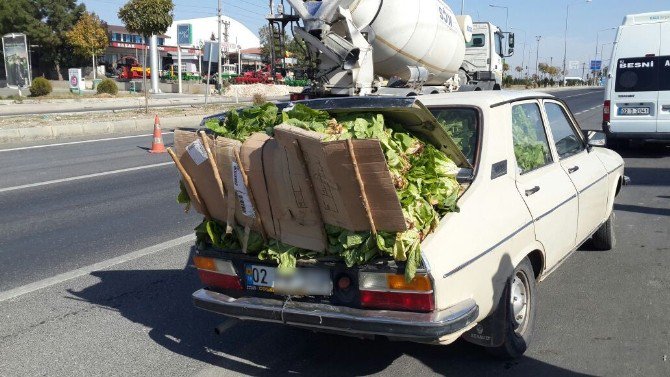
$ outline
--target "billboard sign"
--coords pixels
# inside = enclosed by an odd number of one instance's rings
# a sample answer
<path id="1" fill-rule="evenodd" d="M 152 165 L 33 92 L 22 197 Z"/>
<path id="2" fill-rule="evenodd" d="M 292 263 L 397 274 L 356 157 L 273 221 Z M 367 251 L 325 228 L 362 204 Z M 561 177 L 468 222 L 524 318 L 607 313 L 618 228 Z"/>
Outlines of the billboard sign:
<path id="1" fill-rule="evenodd" d="M 13 88 L 30 86 L 31 82 L 30 73 L 29 58 L 27 48 L 27 39 L 25 34 L 12 33 L 2 36 L 3 52 L 7 82 L 8 86 Z"/>
<path id="2" fill-rule="evenodd" d="M 602 66 L 602 61 L 600 60 L 591 60 L 590 63 L 590 70 L 594 71 L 601 70 Z"/>
<path id="3" fill-rule="evenodd" d="M 177 42 L 178 46 L 186 45 L 189 46 L 193 44 L 193 40 L 192 25 L 190 24 L 177 24 Z"/>

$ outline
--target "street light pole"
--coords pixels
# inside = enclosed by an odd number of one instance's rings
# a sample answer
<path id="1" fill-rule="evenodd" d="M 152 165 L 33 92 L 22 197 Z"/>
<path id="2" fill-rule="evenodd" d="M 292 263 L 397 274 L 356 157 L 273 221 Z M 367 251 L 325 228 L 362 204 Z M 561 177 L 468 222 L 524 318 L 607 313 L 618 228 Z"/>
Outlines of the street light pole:
<path id="1" fill-rule="evenodd" d="M 538 69 L 539 59 L 539 46 L 542 36 L 536 36 L 537 45 L 536 50 L 536 62 L 535 66 L 536 70 L 535 74 L 539 81 Z"/>
<path id="2" fill-rule="evenodd" d="M 568 29 L 569 9 L 570 5 L 573 5 L 579 3 L 577 2 L 574 3 L 566 5 L 566 17 L 565 21 L 564 40 L 564 46 L 563 67 L 563 84 L 565 84 L 566 71 L 567 49 L 567 33 Z M 591 0 L 586 0 L 587 4 L 591 2 Z"/>
<path id="3" fill-rule="evenodd" d="M 509 31 L 508 16 L 508 12 L 509 8 L 505 6 L 501 6 L 490 4 L 489 5 L 490 7 L 499 8 L 504 8 L 506 12 L 506 16 L 505 31 Z"/>
<path id="4" fill-rule="evenodd" d="M 218 0 L 217 16 L 218 22 L 217 21 L 218 27 L 218 41 L 219 45 L 218 50 L 218 67 L 217 74 L 218 78 L 217 81 L 219 88 L 222 88 L 221 66 L 222 64 L 222 52 L 221 54 L 222 46 L 222 42 L 221 38 L 222 34 L 222 13 L 221 0 Z"/>
<path id="5" fill-rule="evenodd" d="M 460 15 L 463 15 L 464 13 L 464 8 L 465 0 L 462 0 L 461 3 L 461 8 Z"/>
<path id="6" fill-rule="evenodd" d="M 524 67 L 525 57 L 525 48 L 527 43 L 526 32 L 527 31 L 518 28 L 512 27 L 511 26 L 510 30 L 517 30 L 523 32 L 524 36 L 524 41 L 523 45 L 522 58 L 521 66 L 522 68 Z"/>

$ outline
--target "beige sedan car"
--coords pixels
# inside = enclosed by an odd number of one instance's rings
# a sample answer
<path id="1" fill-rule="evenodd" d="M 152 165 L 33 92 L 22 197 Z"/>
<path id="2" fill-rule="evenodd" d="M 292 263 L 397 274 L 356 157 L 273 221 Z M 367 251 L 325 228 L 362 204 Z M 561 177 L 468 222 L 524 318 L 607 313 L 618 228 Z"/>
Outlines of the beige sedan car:
<path id="1" fill-rule="evenodd" d="M 271 322 L 361 337 L 381 337 L 426 343 L 449 344 L 460 337 L 488 348 L 495 354 L 507 357 L 519 356 L 527 349 L 536 319 L 536 284 L 557 269 L 568 256 L 590 238 L 592 248 L 607 250 L 614 246 L 613 205 L 615 197 L 626 182 L 623 159 L 616 153 L 602 147 L 604 140 L 586 137 L 565 104 L 551 95 L 541 93 L 495 91 L 428 95 L 412 98 L 369 97 L 309 100 L 304 102 L 310 107 L 329 111 L 376 111 L 426 129 L 455 125 L 459 127 L 447 130 L 467 161 L 457 177 L 465 190 L 458 202 L 460 212 L 446 214 L 436 230 L 422 242 L 423 265 L 412 284 L 397 284 L 403 266 L 388 260 L 352 268 L 336 263 L 300 265 L 298 269 L 309 270 L 314 282 L 325 281 L 314 293 L 298 299 L 274 294 L 252 287 L 254 278 L 273 276 L 274 267 L 249 256 L 205 249 L 197 252 L 195 263 L 205 287 L 192 294 L 197 307 L 239 319 Z"/>

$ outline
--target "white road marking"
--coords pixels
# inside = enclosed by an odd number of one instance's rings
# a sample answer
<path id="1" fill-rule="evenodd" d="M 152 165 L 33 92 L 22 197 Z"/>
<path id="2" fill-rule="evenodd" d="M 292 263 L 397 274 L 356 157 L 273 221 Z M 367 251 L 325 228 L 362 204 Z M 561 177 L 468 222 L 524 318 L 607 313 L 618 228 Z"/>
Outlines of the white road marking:
<path id="1" fill-rule="evenodd" d="M 594 92 L 602 91 L 598 89 L 599 90 L 593 90 L 583 93 L 572 95 L 563 97 L 559 97 L 562 99 L 569 98 L 586 95 L 596 93 Z"/>
<path id="2" fill-rule="evenodd" d="M 195 240 L 195 235 L 191 234 L 142 249 L 123 255 L 80 268 L 29 284 L 0 293 L 0 302 L 21 296 L 28 293 L 55 285 L 79 277 L 87 275 L 95 271 L 103 270 L 119 264 L 162 251 L 172 247 L 178 246 Z"/>
<path id="3" fill-rule="evenodd" d="M 598 105 L 591 108 L 575 113 L 574 114 L 575 116 L 578 115 L 594 110 L 603 106 L 604 105 Z"/>
<path id="4" fill-rule="evenodd" d="M 26 150 L 42 148 L 60 146 L 89 143 L 105 141 L 117 140 L 151 136 L 154 134 L 143 134 L 141 135 L 137 135 L 116 137 L 88 140 L 69 142 L 58 143 L 39 145 L 23 147 L 12 148 L 6 149 L 0 149 L 0 152 L 5 152 Z M 170 131 L 171 132 L 162 132 L 163 135 L 171 134 L 174 132 Z"/>
<path id="5" fill-rule="evenodd" d="M 173 164 L 173 162 L 162 162 L 164 163 L 159 163 L 130 168 L 116 170 L 103 172 L 84 175 L 66 178 L 47 181 L 34 183 L 11 187 L 4 188 L 0 188 L 0 193 L 14 191 L 29 188 L 44 186 L 52 184 L 67 182 L 91 178 L 110 175 L 118 174 L 127 172 L 147 169 L 169 165 Z"/>

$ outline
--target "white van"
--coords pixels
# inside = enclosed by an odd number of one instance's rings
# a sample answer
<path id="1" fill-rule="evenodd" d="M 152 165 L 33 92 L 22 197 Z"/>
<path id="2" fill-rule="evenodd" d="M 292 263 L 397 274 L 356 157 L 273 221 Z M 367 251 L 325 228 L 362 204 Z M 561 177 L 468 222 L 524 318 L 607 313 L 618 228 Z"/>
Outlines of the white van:
<path id="1" fill-rule="evenodd" d="M 632 139 L 643 140 L 670 140 L 670 11 L 627 15 L 618 30 L 610 64 L 603 111 L 603 129 L 607 136 L 609 145 L 615 145 L 619 142 Z"/>

